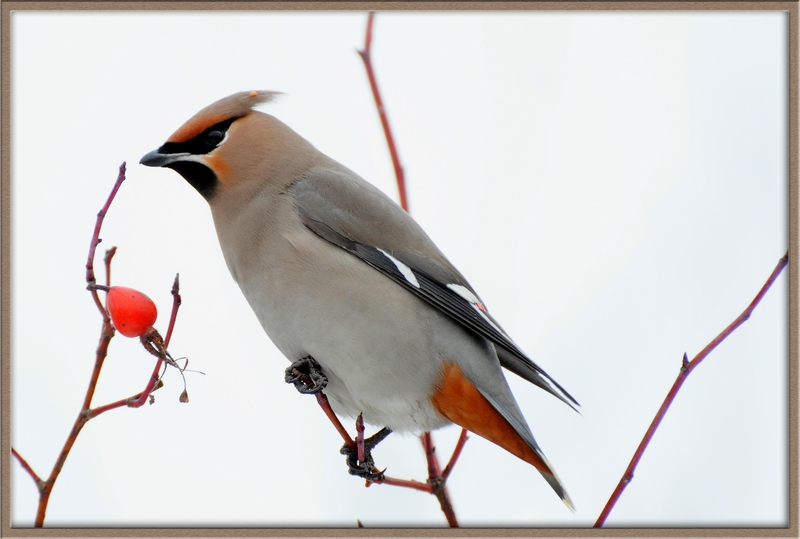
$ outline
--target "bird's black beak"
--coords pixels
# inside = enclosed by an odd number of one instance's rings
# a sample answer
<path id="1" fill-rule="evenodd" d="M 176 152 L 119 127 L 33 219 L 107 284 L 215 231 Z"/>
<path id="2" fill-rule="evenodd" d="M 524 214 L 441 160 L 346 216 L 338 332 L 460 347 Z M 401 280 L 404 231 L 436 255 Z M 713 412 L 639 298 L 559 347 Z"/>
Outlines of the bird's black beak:
<path id="1" fill-rule="evenodd" d="M 211 200 L 216 190 L 218 182 L 216 175 L 202 160 L 202 156 L 193 155 L 187 152 L 169 153 L 162 153 L 163 147 L 145 154 L 140 160 L 140 164 L 151 167 L 164 167 L 172 169 L 179 173 L 185 179 L 207 200 Z"/>
<path id="2" fill-rule="evenodd" d="M 164 154 L 157 149 L 150 152 L 143 156 L 140 161 L 140 164 L 152 167 L 162 167 L 179 160 L 187 155 L 186 153 Z"/>

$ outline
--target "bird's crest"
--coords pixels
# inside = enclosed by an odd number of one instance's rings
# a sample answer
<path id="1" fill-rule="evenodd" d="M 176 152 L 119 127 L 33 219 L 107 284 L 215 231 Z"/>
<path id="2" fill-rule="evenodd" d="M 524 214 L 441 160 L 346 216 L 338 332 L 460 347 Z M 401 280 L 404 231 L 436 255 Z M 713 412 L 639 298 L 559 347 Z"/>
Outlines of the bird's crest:
<path id="1" fill-rule="evenodd" d="M 220 122 L 231 119 L 243 117 L 249 113 L 255 106 L 275 99 L 282 92 L 264 91 L 244 91 L 223 98 L 209 105 L 201 110 L 192 117 L 167 139 L 167 142 L 184 142 L 191 139 L 208 128 Z"/>

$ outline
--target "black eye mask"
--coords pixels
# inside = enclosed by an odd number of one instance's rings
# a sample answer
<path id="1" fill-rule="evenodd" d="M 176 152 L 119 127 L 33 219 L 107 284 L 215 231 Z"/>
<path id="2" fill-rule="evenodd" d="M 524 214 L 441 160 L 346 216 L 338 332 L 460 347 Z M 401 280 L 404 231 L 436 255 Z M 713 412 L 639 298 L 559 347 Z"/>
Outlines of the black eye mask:
<path id="1" fill-rule="evenodd" d="M 238 117 L 234 117 L 218 123 L 206 129 L 191 139 L 183 142 L 165 142 L 158 150 L 159 153 L 164 154 L 186 153 L 194 155 L 204 155 L 209 153 L 219 146 L 219 144 L 223 141 L 230 126 Z"/>

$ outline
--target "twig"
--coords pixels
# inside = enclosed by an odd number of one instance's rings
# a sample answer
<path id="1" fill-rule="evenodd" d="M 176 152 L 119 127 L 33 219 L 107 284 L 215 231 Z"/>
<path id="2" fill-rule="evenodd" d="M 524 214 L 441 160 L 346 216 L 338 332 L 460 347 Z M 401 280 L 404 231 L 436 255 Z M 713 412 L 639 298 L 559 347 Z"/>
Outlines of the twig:
<path id="1" fill-rule="evenodd" d="M 94 231 L 92 237 L 86 267 L 86 281 L 95 303 L 103 317 L 104 321 L 109 320 L 109 316 L 100 300 L 96 289 L 90 287 L 96 283 L 94 268 L 94 261 L 97 245 L 102 241 L 99 236 L 104 218 L 122 183 L 125 179 L 126 165 L 124 161 L 119 168 L 119 174 L 110 194 L 101 210 L 98 212 Z M 106 260 L 107 268 L 109 263 L 115 249 L 108 250 L 113 251 L 110 256 L 106 253 Z"/>
<path id="2" fill-rule="evenodd" d="M 126 406 L 134 408 L 140 407 L 144 404 L 151 393 L 155 390 L 160 379 L 159 372 L 163 365 L 163 360 L 159 358 L 155 366 L 147 385 L 143 391 L 130 397 L 97 407 L 87 411 L 87 414 L 92 418 L 96 417 L 107 411 Z"/>
<path id="3" fill-rule="evenodd" d="M 372 31 L 374 18 L 374 12 L 369 12 L 367 22 L 364 49 L 357 51 L 364 63 L 377 110 L 383 129 L 392 161 L 398 187 L 400 204 L 408 213 L 409 209 L 403 168 L 397 151 L 393 135 L 378 86 L 371 60 Z"/>
<path id="4" fill-rule="evenodd" d="M 106 274 L 106 286 L 110 288 L 111 276 L 111 261 L 117 250 L 117 246 L 113 246 L 106 251 L 104 258 L 104 262 Z"/>
<path id="5" fill-rule="evenodd" d="M 414 489 L 432 494 L 433 492 L 433 486 L 428 483 L 423 483 L 418 481 L 401 479 L 385 476 L 381 479 L 372 481 L 377 484 L 384 484 Z"/>
<path id="6" fill-rule="evenodd" d="M 173 298 L 173 305 L 167 331 L 164 340 L 164 348 L 168 347 L 173 331 L 176 320 L 178 310 L 182 303 L 182 300 L 180 295 L 179 274 L 176 274 L 171 291 Z"/>
<path id="7" fill-rule="evenodd" d="M 624 490 L 633 478 L 634 471 L 660 423 L 687 377 L 703 360 L 710 352 L 747 320 L 766 293 L 788 263 L 788 251 L 781 259 L 759 292 L 746 309 L 713 340 L 690 361 L 684 353 L 679 374 L 639 445 L 633 457 L 619 482 L 594 525 L 595 528 L 602 527 L 611 511 Z"/>
<path id="8" fill-rule="evenodd" d="M 83 427 L 90 418 L 89 409 L 103 363 L 107 354 L 109 342 L 114 335 L 114 331 L 109 319 L 104 318 L 99 345 L 96 352 L 96 359 L 89 385 L 81 410 L 63 446 L 49 477 L 44 481 L 37 485 L 40 493 L 40 497 L 34 527 L 42 527 L 50 495 L 56 480 L 61 471 L 70 451 Z"/>
<path id="9" fill-rule="evenodd" d="M 433 488 L 432 492 L 437 498 L 450 527 L 459 527 L 453 507 L 446 486 L 446 478 L 442 474 L 441 469 L 430 432 L 425 432 L 421 437 L 422 442 L 428 465 L 428 482 Z"/>
<path id="10" fill-rule="evenodd" d="M 35 472 L 26 460 L 12 447 L 11 450 L 13 455 L 19 462 L 22 467 L 32 478 L 36 484 L 38 489 L 40 490 L 44 482 Z"/>
<path id="11" fill-rule="evenodd" d="M 454 467 L 459 457 L 468 438 L 467 434 L 467 430 L 462 428 L 461 434 L 452 454 L 450 460 L 441 474 L 441 475 L 445 481 L 448 478 Z"/>
<path id="12" fill-rule="evenodd" d="M 364 445 L 364 434 L 365 428 L 362 415 L 360 412 L 356 420 L 356 426 L 357 434 L 355 442 L 356 442 L 358 463 L 363 463 L 365 460 L 366 453 Z"/>
<path id="13" fill-rule="evenodd" d="M 385 476 L 381 479 L 367 481 L 367 487 L 372 483 L 392 485 L 427 492 L 436 496 L 450 527 L 459 527 L 455 513 L 446 488 L 447 477 L 452 470 L 467 438 L 466 431 L 462 429 L 460 437 L 450 461 L 446 467 L 444 474 L 441 470 L 432 440 L 431 434 L 427 432 L 420 436 L 424 449 L 428 466 L 428 479 L 426 483 L 413 480 L 399 479 Z"/>
<path id="14" fill-rule="evenodd" d="M 441 470 L 435 450 L 435 446 L 433 444 L 431 432 L 425 432 L 420 436 L 426 458 L 426 460 L 428 467 L 428 474 L 429 478 L 437 477 L 441 475 Z"/>
<path id="15" fill-rule="evenodd" d="M 99 298 L 97 290 L 92 287 L 96 282 L 94 271 L 94 261 L 97 245 L 102 241 L 99 236 L 104 219 L 121 185 L 125 179 L 126 163 L 120 165 L 117 179 L 104 205 L 98 213 L 90 245 L 86 266 L 86 276 L 87 286 L 103 319 L 101 334 L 96 354 L 95 364 L 80 412 L 63 446 L 49 477 L 45 481 L 40 480 L 36 481 L 40 496 L 34 527 L 42 527 L 50 494 L 57 478 L 61 471 L 71 449 L 84 425 L 92 417 L 89 410 L 103 364 L 108 352 L 108 346 L 115 333 L 108 313 Z M 112 248 L 105 255 L 105 264 L 107 271 L 110 266 L 110 261 L 116 251 Z M 107 275 L 106 283 L 110 283 L 110 275 Z"/>

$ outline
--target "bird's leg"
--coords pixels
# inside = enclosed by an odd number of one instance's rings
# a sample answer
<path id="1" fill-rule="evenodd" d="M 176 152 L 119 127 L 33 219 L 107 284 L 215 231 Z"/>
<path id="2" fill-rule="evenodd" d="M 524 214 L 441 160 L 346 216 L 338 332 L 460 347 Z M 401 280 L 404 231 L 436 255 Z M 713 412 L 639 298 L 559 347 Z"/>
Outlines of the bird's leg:
<path id="1" fill-rule="evenodd" d="M 327 386 L 328 380 L 327 376 L 323 373 L 319 363 L 310 355 L 291 364 L 285 371 L 285 379 L 286 383 L 294 384 L 295 388 L 302 394 L 314 394 L 319 392 Z"/>
<path id="2" fill-rule="evenodd" d="M 374 473 L 375 467 L 374 460 L 371 454 L 371 450 L 381 441 L 387 437 L 392 431 L 388 427 L 384 427 L 372 436 L 364 440 L 364 428 L 362 415 L 360 413 L 356 421 L 357 436 L 356 439 L 356 450 L 354 450 L 346 443 L 339 452 L 346 456 L 346 461 L 351 475 L 356 475 L 370 481 L 379 480 L 383 479 L 385 469 Z"/>

